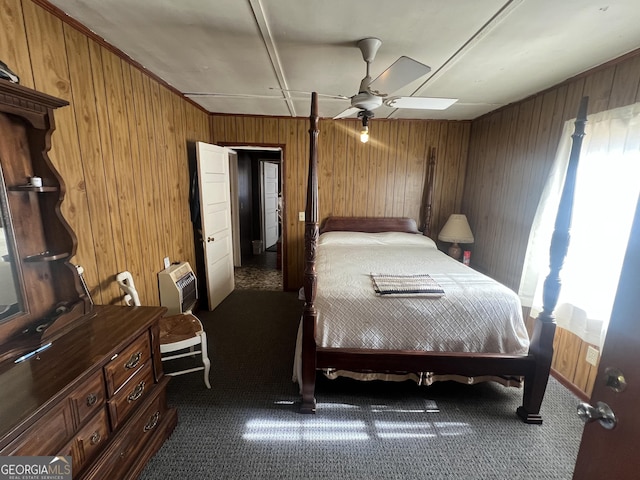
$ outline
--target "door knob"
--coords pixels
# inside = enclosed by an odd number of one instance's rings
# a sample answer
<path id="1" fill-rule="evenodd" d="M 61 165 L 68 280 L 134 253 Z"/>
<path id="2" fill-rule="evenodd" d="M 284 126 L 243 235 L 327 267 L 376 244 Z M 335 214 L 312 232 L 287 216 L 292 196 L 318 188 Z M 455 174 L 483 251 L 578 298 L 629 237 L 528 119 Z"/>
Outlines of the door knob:
<path id="1" fill-rule="evenodd" d="M 211 237 L 207 237 L 207 242 L 212 242 L 216 239 L 214 237 L 210 236 Z"/>
<path id="2" fill-rule="evenodd" d="M 580 403 L 577 407 L 577 414 L 583 421 L 586 424 L 597 420 L 606 429 L 612 429 L 617 425 L 617 420 L 613 411 L 605 402 L 597 402 L 595 407 L 594 407 L 587 403 Z"/>

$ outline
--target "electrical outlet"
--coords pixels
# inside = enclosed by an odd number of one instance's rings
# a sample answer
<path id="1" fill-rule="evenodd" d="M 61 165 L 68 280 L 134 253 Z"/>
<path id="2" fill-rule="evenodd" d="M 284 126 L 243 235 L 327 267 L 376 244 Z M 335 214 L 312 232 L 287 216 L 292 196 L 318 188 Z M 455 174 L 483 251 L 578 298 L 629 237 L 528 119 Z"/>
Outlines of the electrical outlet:
<path id="1" fill-rule="evenodd" d="M 598 362 L 599 355 L 599 351 L 595 348 L 589 345 L 587 350 L 586 357 L 586 362 L 594 366 L 596 366 Z"/>
<path id="2" fill-rule="evenodd" d="M 170 259 L 168 256 L 164 258 L 164 268 L 166 269 L 170 267 Z"/>
<path id="3" fill-rule="evenodd" d="M 299 212 L 299 221 L 304 222 L 305 220 L 305 212 Z"/>

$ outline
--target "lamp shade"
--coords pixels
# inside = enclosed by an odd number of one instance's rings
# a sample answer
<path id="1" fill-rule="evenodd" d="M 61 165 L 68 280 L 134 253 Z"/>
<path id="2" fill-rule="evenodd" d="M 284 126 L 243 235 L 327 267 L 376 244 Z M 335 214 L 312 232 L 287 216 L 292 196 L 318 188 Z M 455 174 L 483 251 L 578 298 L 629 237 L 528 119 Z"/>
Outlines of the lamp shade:
<path id="1" fill-rule="evenodd" d="M 474 242 L 474 238 L 465 214 L 452 214 L 449 218 L 440 232 L 438 236 L 439 240 L 447 242 L 468 244 Z"/>

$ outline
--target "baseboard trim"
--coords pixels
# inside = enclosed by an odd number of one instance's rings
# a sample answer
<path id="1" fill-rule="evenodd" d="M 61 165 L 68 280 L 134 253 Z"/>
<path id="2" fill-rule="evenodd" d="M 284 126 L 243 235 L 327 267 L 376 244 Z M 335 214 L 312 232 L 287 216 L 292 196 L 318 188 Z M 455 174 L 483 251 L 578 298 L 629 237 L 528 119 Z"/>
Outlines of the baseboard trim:
<path id="1" fill-rule="evenodd" d="M 569 380 L 555 369 L 551 368 L 551 375 L 560 383 L 578 397 L 581 401 L 588 402 L 590 398 L 586 393 L 581 390 Z"/>

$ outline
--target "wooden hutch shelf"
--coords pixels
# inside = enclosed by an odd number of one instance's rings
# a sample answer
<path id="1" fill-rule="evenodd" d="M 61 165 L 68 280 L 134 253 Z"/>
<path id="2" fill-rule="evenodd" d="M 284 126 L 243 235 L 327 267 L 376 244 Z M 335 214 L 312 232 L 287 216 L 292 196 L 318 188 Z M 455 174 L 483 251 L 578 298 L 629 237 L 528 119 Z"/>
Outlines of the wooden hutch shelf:
<path id="1" fill-rule="evenodd" d="M 18 185 L 16 186 L 9 186 L 8 189 L 11 192 L 24 192 L 47 193 L 58 192 L 60 191 L 59 187 L 55 186 L 41 186 L 39 187 L 31 185 Z"/>
<path id="2" fill-rule="evenodd" d="M 28 263 L 41 262 L 51 262 L 61 260 L 70 257 L 70 253 L 66 252 L 63 252 L 55 254 L 48 252 L 43 252 L 38 254 L 30 255 L 24 258 L 23 261 Z"/>

